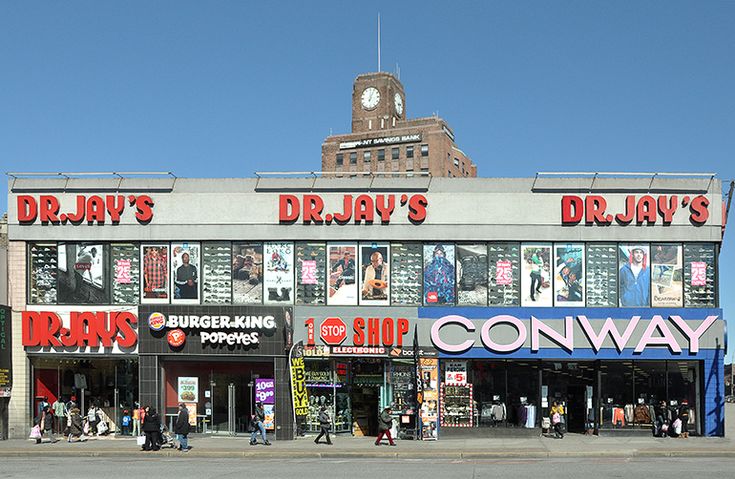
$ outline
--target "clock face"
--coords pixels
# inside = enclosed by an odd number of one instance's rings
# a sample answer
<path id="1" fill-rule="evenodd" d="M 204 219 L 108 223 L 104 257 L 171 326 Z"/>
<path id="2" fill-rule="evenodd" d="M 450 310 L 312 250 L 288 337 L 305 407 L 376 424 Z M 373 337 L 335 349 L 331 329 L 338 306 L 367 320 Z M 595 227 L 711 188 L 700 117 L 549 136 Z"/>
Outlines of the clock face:
<path id="1" fill-rule="evenodd" d="M 400 115 L 404 114 L 403 113 L 403 101 L 401 95 L 397 92 L 394 96 L 394 103 L 396 112 Z"/>
<path id="2" fill-rule="evenodd" d="M 367 87 L 363 92 L 361 96 L 361 103 L 364 109 L 369 110 L 376 108 L 380 101 L 380 94 L 378 90 L 374 87 Z"/>

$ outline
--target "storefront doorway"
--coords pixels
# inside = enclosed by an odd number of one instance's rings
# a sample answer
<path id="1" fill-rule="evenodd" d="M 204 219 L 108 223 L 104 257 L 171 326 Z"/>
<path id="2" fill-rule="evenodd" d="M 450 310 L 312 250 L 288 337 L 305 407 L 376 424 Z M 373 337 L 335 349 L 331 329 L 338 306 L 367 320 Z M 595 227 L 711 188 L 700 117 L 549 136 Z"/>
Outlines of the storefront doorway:
<path id="1" fill-rule="evenodd" d="M 595 365 L 593 361 L 586 362 L 550 361 L 542 363 L 542 394 L 541 401 L 543 417 L 549 417 L 551 408 L 555 402 L 564 407 L 564 413 L 561 418 L 567 432 L 582 433 L 594 429 L 594 415 Z"/>
<path id="2" fill-rule="evenodd" d="M 378 436 L 378 415 L 380 411 L 381 399 L 381 392 L 384 385 L 384 359 L 352 359 L 352 381 L 350 393 L 353 415 L 353 435 L 358 436 Z"/>

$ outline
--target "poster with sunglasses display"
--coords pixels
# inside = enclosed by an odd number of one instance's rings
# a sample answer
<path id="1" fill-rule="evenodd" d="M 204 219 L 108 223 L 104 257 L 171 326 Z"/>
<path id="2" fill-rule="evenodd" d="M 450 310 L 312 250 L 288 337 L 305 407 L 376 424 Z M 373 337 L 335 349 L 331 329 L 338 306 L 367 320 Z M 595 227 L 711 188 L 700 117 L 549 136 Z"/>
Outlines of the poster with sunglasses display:
<path id="1" fill-rule="evenodd" d="M 360 247 L 360 304 L 367 305 L 389 305 L 390 291 L 389 261 L 390 255 L 390 248 L 389 244 L 383 243 L 373 243 L 369 245 L 361 244 Z"/>
<path id="2" fill-rule="evenodd" d="M 169 276 L 168 271 L 169 249 L 168 245 L 141 245 L 141 253 L 143 264 L 143 279 L 141 283 L 141 303 L 169 303 Z"/>
<path id="3" fill-rule="evenodd" d="M 456 251 L 457 259 L 456 266 L 457 288 L 457 305 L 474 305 L 483 306 L 487 305 L 488 283 L 488 267 L 487 244 L 472 244 L 456 245 Z"/>
<path id="4" fill-rule="evenodd" d="M 63 269 L 60 268 L 58 276 L 58 288 L 59 294 L 58 299 L 60 304 L 104 304 L 109 303 L 109 292 L 110 286 L 106 280 L 107 250 L 106 246 L 101 244 L 59 243 L 58 247 L 59 251 L 63 251 L 59 259 L 64 262 Z"/>
<path id="5" fill-rule="evenodd" d="M 112 302 L 116 304 L 138 304 L 140 273 L 140 256 L 138 244 L 111 244 L 112 274 Z"/>
<path id="6" fill-rule="evenodd" d="M 584 267 L 585 263 L 584 244 L 563 244 L 554 246 L 554 301 L 556 306 L 564 306 L 581 307 L 585 305 L 585 280 Z"/>
<path id="7" fill-rule="evenodd" d="M 265 304 L 293 304 L 294 298 L 294 250 L 293 243 L 287 242 L 266 242 L 264 249 L 264 257 L 265 271 L 264 278 Z"/>
<path id="8" fill-rule="evenodd" d="M 625 307 L 646 307 L 650 306 L 650 293 L 651 287 L 650 264 L 650 252 L 648 244 L 619 244 L 619 296 L 620 306 Z"/>
<path id="9" fill-rule="evenodd" d="M 171 243 L 172 303 L 185 304 L 192 304 L 199 303 L 200 266 L 201 252 L 200 243 L 186 243 Z"/>
<path id="10" fill-rule="evenodd" d="M 678 244 L 653 244 L 651 247 L 651 274 L 652 296 L 651 298 L 653 307 L 681 307 L 683 303 L 683 289 L 682 246 Z"/>
<path id="11" fill-rule="evenodd" d="M 550 244 L 522 244 L 522 273 L 521 280 L 522 306 L 552 306 L 553 301 L 552 286 L 552 275 L 551 252 L 552 249 Z"/>
<path id="12" fill-rule="evenodd" d="M 57 304 L 57 297 L 58 251 L 56 244 L 51 245 L 37 244 L 31 244 L 29 248 L 30 275 L 29 294 L 28 300 L 30 304 Z"/>
<path id="13" fill-rule="evenodd" d="M 296 300 L 297 304 L 325 304 L 326 300 L 325 288 L 326 280 L 326 243 L 316 243 L 298 242 L 295 244 L 296 254 L 296 275 L 297 289 Z"/>
<path id="14" fill-rule="evenodd" d="M 423 277 L 424 291 L 424 305 L 454 304 L 455 300 L 455 246 L 452 244 L 436 243 L 434 244 L 424 244 L 423 248 L 424 258 L 424 266 Z"/>
<path id="15" fill-rule="evenodd" d="M 619 267 L 617 257 L 617 253 L 618 249 L 617 244 L 612 243 L 610 244 L 588 244 L 586 258 L 587 262 L 586 273 L 586 300 L 587 306 L 606 307 L 618 307 L 618 271 Z"/>
<path id="16" fill-rule="evenodd" d="M 203 282 L 202 295 L 204 304 L 229 304 L 232 300 L 232 284 L 231 262 L 232 256 L 230 242 L 203 242 L 202 247 Z"/>
<path id="17" fill-rule="evenodd" d="M 711 243 L 692 243 L 684 245 L 683 251 L 684 261 L 684 297 L 685 307 L 715 307 L 716 303 L 715 298 L 715 246 Z"/>
<path id="18" fill-rule="evenodd" d="M 356 259 L 357 246 L 354 244 L 334 244 L 330 243 L 328 246 L 328 292 L 327 305 L 357 305 L 358 299 L 357 270 Z"/>
<path id="19" fill-rule="evenodd" d="M 237 304 L 263 304 L 263 243 L 235 242 L 232 248 L 232 278 L 233 302 Z"/>
<path id="20" fill-rule="evenodd" d="M 393 305 L 419 305 L 422 301 L 422 293 L 421 293 L 423 270 L 423 256 L 422 245 L 419 243 L 392 243 L 391 246 L 391 293 Z"/>

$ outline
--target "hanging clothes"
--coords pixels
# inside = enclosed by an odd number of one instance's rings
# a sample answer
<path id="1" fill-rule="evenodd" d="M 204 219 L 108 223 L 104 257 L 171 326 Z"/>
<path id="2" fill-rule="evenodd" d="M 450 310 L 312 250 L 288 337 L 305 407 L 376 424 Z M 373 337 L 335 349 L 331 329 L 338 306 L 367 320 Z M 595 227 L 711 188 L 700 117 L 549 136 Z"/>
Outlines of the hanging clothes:
<path id="1" fill-rule="evenodd" d="M 631 424 L 634 422 L 634 405 L 632 404 L 626 404 L 624 407 L 625 415 L 624 413 L 626 423 Z"/>
<path id="2" fill-rule="evenodd" d="M 622 408 L 614 407 L 612 412 L 613 418 L 612 416 L 613 427 L 625 427 L 625 410 Z"/>
<path id="3" fill-rule="evenodd" d="M 535 426 L 536 410 L 536 406 L 534 405 L 527 405 L 526 408 L 526 416 L 525 427 L 528 428 L 534 428 Z"/>

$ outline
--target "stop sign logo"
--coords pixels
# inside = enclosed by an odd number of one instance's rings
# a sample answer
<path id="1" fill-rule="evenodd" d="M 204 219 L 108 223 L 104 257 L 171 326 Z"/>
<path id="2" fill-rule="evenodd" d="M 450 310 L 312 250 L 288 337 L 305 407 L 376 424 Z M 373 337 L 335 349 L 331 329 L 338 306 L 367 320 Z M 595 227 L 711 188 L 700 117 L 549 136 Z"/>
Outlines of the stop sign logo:
<path id="1" fill-rule="evenodd" d="M 338 346 L 346 339 L 347 333 L 347 329 L 345 324 L 340 317 L 331 317 L 325 319 L 319 328 L 320 336 L 324 343 L 331 346 Z"/>

